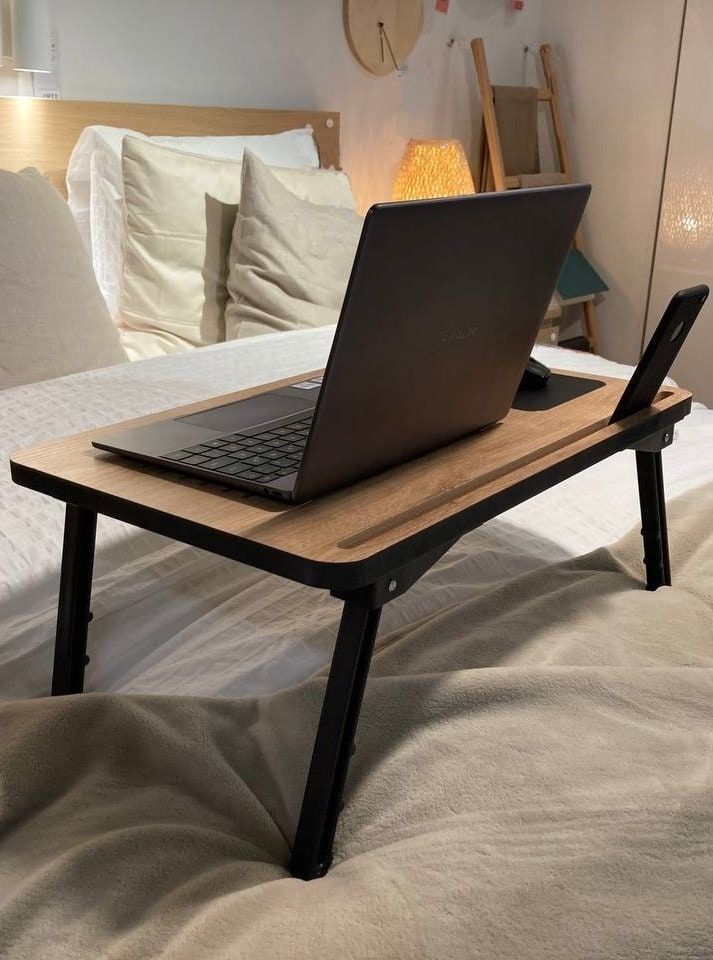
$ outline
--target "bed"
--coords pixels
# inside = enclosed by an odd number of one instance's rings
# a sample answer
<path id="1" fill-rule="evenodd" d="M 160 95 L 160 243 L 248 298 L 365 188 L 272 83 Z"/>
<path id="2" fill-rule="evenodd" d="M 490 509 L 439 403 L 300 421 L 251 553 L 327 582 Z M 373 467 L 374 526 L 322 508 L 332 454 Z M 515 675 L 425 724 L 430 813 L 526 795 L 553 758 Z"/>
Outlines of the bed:
<path id="1" fill-rule="evenodd" d="M 210 956 L 333 957 L 335 942 L 354 958 L 505 958 L 515 960 L 706 957 L 711 945 L 710 904 L 713 893 L 713 743 L 713 598 L 710 482 L 713 472 L 713 414 L 697 404 L 664 454 L 668 495 L 685 499 L 669 512 L 675 589 L 643 592 L 638 529 L 622 547 L 598 551 L 632 526 L 638 516 L 631 455 L 622 454 L 538 497 L 460 541 L 410 592 L 385 609 L 331 870 L 326 879 L 306 884 L 288 877 L 287 860 L 338 616 L 337 600 L 118 524 L 100 523 L 85 696 L 51 699 L 49 690 L 62 518 L 62 506 L 0 479 L 0 696 L 2 800 L 0 816 L 0 948 L 10 959 L 52 957 L 58 940 L 68 957 Z M 212 393 L 216 380 L 227 390 L 321 366 L 334 331 L 326 329 L 261 337 L 0 392 L 0 449 L 4 458 L 15 447 L 157 409 Z M 596 358 L 540 346 L 538 358 L 567 368 L 625 375 L 629 370 Z"/>
<path id="2" fill-rule="evenodd" d="M 697 403 L 664 456 L 668 496 L 684 498 L 672 515 L 672 550 L 679 588 L 648 595 L 637 589 L 641 570 L 636 536 L 607 551 L 638 519 L 632 455 L 618 455 L 524 504 L 461 540 L 410 592 L 385 608 L 333 870 L 324 880 L 306 886 L 286 875 L 287 851 L 341 605 L 319 593 L 104 519 L 99 524 L 85 697 L 43 700 L 49 690 L 63 514 L 61 505 L 11 484 L 7 465 L 0 475 L 0 711 L 6 735 L 0 747 L 4 797 L 0 817 L 0 946 L 5 957 L 49 957 L 58 937 L 67 956 L 169 956 L 334 957 L 367 957 L 550 958 L 711 956 L 710 904 L 713 893 L 711 738 L 712 601 L 709 574 L 713 545 L 699 533 L 711 520 L 709 483 L 713 480 L 713 413 Z M 335 328 L 328 326 L 239 340 L 0 391 L 0 457 L 45 440 L 324 366 Z M 539 345 L 535 355 L 552 367 L 626 377 L 630 368 L 591 356 Z"/>

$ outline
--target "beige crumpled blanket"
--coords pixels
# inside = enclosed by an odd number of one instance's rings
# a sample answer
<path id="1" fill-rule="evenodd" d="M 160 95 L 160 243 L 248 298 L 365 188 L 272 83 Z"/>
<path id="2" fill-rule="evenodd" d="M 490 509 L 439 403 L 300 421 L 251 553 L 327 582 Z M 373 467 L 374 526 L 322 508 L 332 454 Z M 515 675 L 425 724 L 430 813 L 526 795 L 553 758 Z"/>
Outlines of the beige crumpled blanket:
<path id="1" fill-rule="evenodd" d="M 614 547 L 489 589 L 474 587 L 472 600 L 381 642 L 366 696 L 331 873 L 309 884 L 288 877 L 286 866 L 325 678 L 264 699 L 235 701 L 98 695 L 0 705 L 0 956 L 5 960 L 283 958 L 416 958 L 506 960 L 705 960 L 713 952 L 713 487 L 678 500 L 670 510 L 674 588 L 643 592 L 638 530 Z"/>

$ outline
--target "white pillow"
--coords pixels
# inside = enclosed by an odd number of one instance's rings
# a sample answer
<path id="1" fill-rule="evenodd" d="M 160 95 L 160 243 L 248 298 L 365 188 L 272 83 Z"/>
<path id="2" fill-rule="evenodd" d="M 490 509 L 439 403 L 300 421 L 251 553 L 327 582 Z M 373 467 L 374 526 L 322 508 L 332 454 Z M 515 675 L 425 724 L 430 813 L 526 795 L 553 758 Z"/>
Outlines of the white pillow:
<path id="1" fill-rule="evenodd" d="M 235 209 L 240 199 L 242 162 L 186 154 L 142 140 L 126 136 L 123 147 L 123 187 L 126 216 L 123 278 L 120 301 L 119 324 L 124 346 L 132 359 L 180 351 L 225 339 L 224 308 L 226 299 L 227 259 Z M 356 204 L 346 174 L 334 171 L 270 168 L 289 195 L 309 196 L 317 203 L 334 203 L 353 208 Z M 210 213 L 217 200 L 230 208 L 216 218 Z M 208 235 L 208 224 L 215 224 L 220 236 Z"/>
<path id="2" fill-rule="evenodd" d="M 275 174 L 250 152 L 246 152 L 243 164 L 242 191 L 231 248 L 228 285 L 229 301 L 225 311 L 226 338 L 231 339 L 284 330 L 333 324 L 337 321 L 361 231 L 362 221 L 352 206 L 335 201 L 332 205 L 316 204 L 287 190 Z"/>
<path id="3" fill-rule="evenodd" d="M 277 166 L 317 168 L 319 159 L 311 128 L 307 127 L 272 135 L 212 137 L 147 137 L 141 133 L 124 128 L 92 126 L 82 132 L 70 157 L 67 174 L 68 200 L 86 247 L 90 253 L 100 287 L 112 314 L 116 312 L 122 270 L 123 248 L 123 188 L 121 162 L 122 143 L 125 136 L 130 136 L 198 155 L 240 160 L 246 147 L 252 149 L 266 162 Z"/>
<path id="4" fill-rule="evenodd" d="M 112 318 L 116 318 L 119 306 L 124 253 L 124 210 L 123 183 L 120 178 L 118 187 L 114 180 L 114 158 L 105 151 L 93 151 L 90 162 L 91 178 L 89 217 L 89 236 L 94 238 L 93 243 L 89 240 L 90 253 L 97 281 Z"/>
<path id="5" fill-rule="evenodd" d="M 29 169 L 18 174 L 0 170 L 0 362 L 0 389 L 110 365 L 127 360 L 97 286 L 89 259 L 68 206 L 51 184 L 37 170 Z"/>

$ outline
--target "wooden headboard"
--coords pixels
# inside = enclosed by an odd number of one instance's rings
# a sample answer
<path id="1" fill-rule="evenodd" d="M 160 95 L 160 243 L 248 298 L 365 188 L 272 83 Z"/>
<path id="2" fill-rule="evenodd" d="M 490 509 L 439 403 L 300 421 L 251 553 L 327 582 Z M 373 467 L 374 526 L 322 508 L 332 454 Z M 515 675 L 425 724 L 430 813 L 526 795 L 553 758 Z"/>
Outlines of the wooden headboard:
<path id="1" fill-rule="evenodd" d="M 0 98 L 0 168 L 16 171 L 33 165 L 46 175 L 62 193 L 66 195 L 65 176 L 70 154 L 82 130 L 89 125 L 105 125 L 128 128 L 154 136 L 216 136 L 273 134 L 311 124 L 322 167 L 339 167 L 339 112 L 177 106 L 89 101 L 49 100 L 25 98 Z"/>

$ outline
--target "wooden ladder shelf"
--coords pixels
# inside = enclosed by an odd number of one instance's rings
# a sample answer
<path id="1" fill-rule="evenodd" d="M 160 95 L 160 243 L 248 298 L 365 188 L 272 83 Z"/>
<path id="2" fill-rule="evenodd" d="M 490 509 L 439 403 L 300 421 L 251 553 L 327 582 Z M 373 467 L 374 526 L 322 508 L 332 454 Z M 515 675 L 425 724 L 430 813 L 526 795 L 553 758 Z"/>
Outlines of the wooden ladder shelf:
<path id="1" fill-rule="evenodd" d="M 483 38 L 477 37 L 471 43 L 482 107 L 482 122 L 480 168 L 478 188 L 481 192 L 492 190 L 499 191 L 522 188 L 524 175 L 507 173 L 495 106 L 495 96 L 489 73 Z M 561 116 L 557 78 L 552 65 L 550 44 L 544 44 L 539 48 L 545 84 L 537 89 L 537 101 L 546 103 L 549 108 L 559 167 L 558 183 L 569 183 L 573 181 L 570 156 Z M 582 302 L 583 318 L 587 341 L 592 352 L 598 352 L 598 344 L 595 305 L 593 297 Z M 572 248 L 583 253 L 584 248 L 581 230 L 577 231 Z M 530 186 L 534 178 L 530 176 L 528 180 Z"/>

